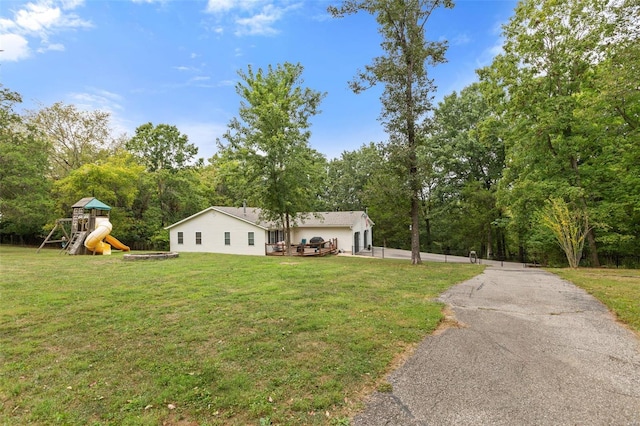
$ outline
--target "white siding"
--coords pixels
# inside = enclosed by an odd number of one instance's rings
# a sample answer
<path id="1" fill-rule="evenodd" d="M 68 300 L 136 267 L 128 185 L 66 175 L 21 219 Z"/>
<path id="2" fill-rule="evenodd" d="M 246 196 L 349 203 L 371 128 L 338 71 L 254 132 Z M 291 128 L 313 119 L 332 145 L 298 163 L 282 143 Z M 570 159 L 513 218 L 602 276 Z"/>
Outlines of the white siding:
<path id="1" fill-rule="evenodd" d="M 351 229 L 345 226 L 346 227 L 316 227 L 292 228 L 292 244 L 300 244 L 303 238 L 309 244 L 310 239 L 316 236 L 321 237 L 328 241 L 336 237 L 338 241 L 338 249 L 351 254 L 352 239 L 353 240 Z"/>
<path id="2" fill-rule="evenodd" d="M 170 228 L 170 250 L 178 252 L 205 252 L 235 254 L 265 255 L 266 231 L 259 227 L 224 214 L 211 210 Z M 254 232 L 254 245 L 250 247 L 248 237 L 249 232 Z M 196 245 L 196 232 L 202 232 L 201 244 Z M 230 245 L 225 245 L 225 232 L 230 232 Z M 178 232 L 183 232 L 183 244 L 178 244 Z"/>
<path id="3" fill-rule="evenodd" d="M 169 227 L 170 235 L 170 250 L 180 252 L 204 252 L 238 254 L 264 255 L 268 232 L 256 224 L 259 217 L 258 209 L 219 207 L 210 207 Z M 356 246 L 361 250 L 372 244 L 372 224 L 364 212 L 353 212 L 323 212 L 321 220 L 315 217 L 309 219 L 298 227 L 292 228 L 292 244 L 300 244 L 304 238 L 308 243 L 313 237 L 319 236 L 327 240 L 336 238 L 338 242 L 338 249 L 351 254 Z M 248 237 L 250 232 L 254 232 L 254 245 L 250 246 Z M 225 231 L 230 233 L 230 245 L 225 245 Z M 201 244 L 196 244 L 196 235 L 199 231 L 201 235 Z M 178 232 L 183 234 L 183 244 L 178 244 Z"/>
<path id="4" fill-rule="evenodd" d="M 353 237 L 350 245 L 355 248 L 355 237 L 357 232 L 359 240 L 357 244 L 360 250 L 366 249 L 365 243 L 364 239 L 365 231 L 367 232 L 367 246 L 372 245 L 372 230 L 371 223 L 364 217 L 360 217 L 358 221 L 353 225 L 352 232 Z"/>
<path id="5" fill-rule="evenodd" d="M 359 216 L 356 220 L 352 227 L 346 226 L 325 226 L 292 228 L 292 244 L 300 244 L 303 238 L 308 243 L 312 237 L 318 236 L 328 240 L 335 238 L 338 240 L 338 249 L 350 254 L 354 249 L 356 232 L 359 232 L 359 241 L 358 245 L 360 250 L 365 249 L 364 240 L 365 231 L 367 231 L 367 245 L 372 245 L 372 229 L 371 222 L 364 217 Z"/>

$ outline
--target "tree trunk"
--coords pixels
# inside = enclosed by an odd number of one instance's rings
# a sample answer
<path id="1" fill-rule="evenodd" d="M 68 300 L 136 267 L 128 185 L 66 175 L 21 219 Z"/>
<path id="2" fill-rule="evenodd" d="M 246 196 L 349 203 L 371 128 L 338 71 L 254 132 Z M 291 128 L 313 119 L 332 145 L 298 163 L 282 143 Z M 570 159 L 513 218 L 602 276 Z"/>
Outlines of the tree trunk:
<path id="1" fill-rule="evenodd" d="M 411 216 L 412 220 L 411 235 L 411 248 L 412 254 L 411 258 L 414 265 L 422 263 L 420 255 L 419 228 L 419 200 L 415 193 L 412 197 L 411 204 Z"/>
<path id="2" fill-rule="evenodd" d="M 491 225 L 490 223 L 488 227 L 487 238 L 487 245 L 486 258 L 488 259 L 492 259 L 493 257 L 492 244 L 492 232 Z"/>
<path id="3" fill-rule="evenodd" d="M 508 252 L 506 242 L 506 238 L 505 234 L 504 229 L 500 229 L 500 239 L 499 237 L 500 246 L 499 253 L 501 257 L 501 260 L 506 260 Z"/>
<path id="4" fill-rule="evenodd" d="M 287 256 L 291 256 L 291 245 L 290 224 L 290 218 L 288 212 L 286 215 L 285 213 L 284 227 L 286 254 Z"/>
<path id="5" fill-rule="evenodd" d="M 600 265 L 595 237 L 593 230 L 590 226 L 590 220 L 587 220 L 586 226 L 588 227 L 587 237 L 587 241 L 589 246 L 589 251 L 591 259 L 591 267 L 599 267 Z M 571 167 L 574 172 L 576 176 L 576 183 L 578 187 L 582 188 L 581 183 L 581 178 L 579 172 L 579 168 L 576 156 L 571 156 L 570 159 Z M 584 214 L 587 215 L 587 203 L 585 197 L 581 195 L 580 200 Z"/>
<path id="6" fill-rule="evenodd" d="M 589 229 L 587 236 L 587 241 L 589 246 L 589 250 L 591 261 L 591 267 L 600 267 L 599 257 L 598 255 L 597 246 L 593 229 Z"/>
<path id="7" fill-rule="evenodd" d="M 163 229 L 166 225 L 165 214 L 166 216 L 166 211 L 164 208 L 163 202 L 164 194 L 164 184 L 163 179 L 162 177 L 158 177 L 157 185 L 158 197 L 158 205 L 160 210 L 161 222 L 161 226 Z"/>

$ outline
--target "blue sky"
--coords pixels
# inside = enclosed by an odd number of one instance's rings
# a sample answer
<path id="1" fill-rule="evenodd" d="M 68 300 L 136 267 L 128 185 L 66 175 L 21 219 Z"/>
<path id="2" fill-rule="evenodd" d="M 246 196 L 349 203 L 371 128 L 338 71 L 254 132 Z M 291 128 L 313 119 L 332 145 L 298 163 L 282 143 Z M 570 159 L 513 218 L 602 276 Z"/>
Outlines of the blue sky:
<path id="1" fill-rule="evenodd" d="M 376 56 L 380 55 L 380 41 L 374 17 L 363 13 L 339 19 L 331 18 L 325 10 L 329 4 L 339 5 L 340 1 L 314 0 L 0 0 L 0 84 L 23 95 L 25 109 L 34 109 L 60 101 L 86 109 L 99 109 L 111 112 L 114 132 L 132 135 L 136 127 L 147 122 L 175 125 L 199 147 L 199 157 L 209 158 L 215 151 L 215 140 L 223 134 L 230 119 L 237 115 L 240 100 L 235 91 L 238 70 L 245 70 L 250 63 L 255 68 L 286 62 L 303 64 L 304 86 L 327 94 L 321 106 L 322 112 L 312 119 L 310 145 L 331 159 L 368 143 L 387 140 L 379 122 L 381 87 L 356 96 L 348 89 L 348 81 Z M 438 9 L 428 23 L 427 38 L 434 40 L 449 39 L 448 63 L 429 69 L 438 87 L 437 100 L 476 81 L 475 69 L 488 64 L 501 49 L 500 26 L 510 18 L 516 5 L 516 0 L 457 0 L 455 9 Z"/>

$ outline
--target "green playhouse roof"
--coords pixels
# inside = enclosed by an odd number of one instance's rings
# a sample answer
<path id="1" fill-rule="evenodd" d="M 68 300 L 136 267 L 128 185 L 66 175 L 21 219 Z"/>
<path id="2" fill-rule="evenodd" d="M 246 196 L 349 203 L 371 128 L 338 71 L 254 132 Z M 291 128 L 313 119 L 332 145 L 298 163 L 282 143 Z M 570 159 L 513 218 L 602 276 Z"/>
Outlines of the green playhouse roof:
<path id="1" fill-rule="evenodd" d="M 72 208 L 83 208 L 88 210 L 92 209 L 101 210 L 111 210 L 111 207 L 105 204 L 98 200 L 94 197 L 88 197 L 80 200 L 73 205 Z"/>

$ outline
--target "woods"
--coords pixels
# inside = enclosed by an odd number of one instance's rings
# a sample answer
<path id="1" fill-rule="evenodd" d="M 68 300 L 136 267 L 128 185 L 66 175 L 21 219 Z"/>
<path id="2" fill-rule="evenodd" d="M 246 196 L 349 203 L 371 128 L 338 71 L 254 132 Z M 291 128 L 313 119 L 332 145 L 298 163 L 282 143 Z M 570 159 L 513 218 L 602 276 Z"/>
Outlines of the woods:
<path id="1" fill-rule="evenodd" d="M 413 263 L 420 263 L 419 251 L 464 255 L 475 250 L 481 257 L 570 266 L 613 264 L 638 266 L 640 239 L 640 32 L 640 6 L 632 1 L 571 0 L 567 1 L 521 0 L 503 31 L 504 47 L 490 65 L 477 70 L 478 81 L 433 101 L 437 83 L 428 77 L 429 68 L 445 61 L 446 41 L 428 42 L 423 31 L 431 13 L 442 7 L 454 7 L 450 1 L 345 1 L 329 11 L 337 17 L 365 11 L 374 17 L 379 27 L 383 56 L 376 58 L 349 84 L 356 93 L 376 83 L 383 86 L 380 117 L 389 138 L 383 141 L 359 140 L 360 148 L 330 159 L 309 146 L 312 119 L 326 93 L 302 86 L 303 65 L 287 63 L 239 71 L 241 82 L 236 85 L 239 108 L 211 159 L 198 158 L 198 148 L 173 124 L 140 124 L 133 136 L 112 134 L 108 112 L 83 111 L 73 105 L 59 103 L 20 113 L 21 95 L 0 85 L 0 238 L 3 243 L 39 243 L 58 217 L 67 217 L 71 203 L 85 196 L 94 196 L 114 207 L 112 219 L 124 242 L 134 249 L 162 249 L 167 247 L 166 226 L 212 205 L 240 206 L 245 202 L 262 208 L 285 225 L 303 212 L 366 209 L 376 224 L 373 245 L 411 249 Z M 567 217 L 584 230 L 584 248 L 571 249 L 572 257 L 558 244 L 548 207 L 563 205 Z"/>

